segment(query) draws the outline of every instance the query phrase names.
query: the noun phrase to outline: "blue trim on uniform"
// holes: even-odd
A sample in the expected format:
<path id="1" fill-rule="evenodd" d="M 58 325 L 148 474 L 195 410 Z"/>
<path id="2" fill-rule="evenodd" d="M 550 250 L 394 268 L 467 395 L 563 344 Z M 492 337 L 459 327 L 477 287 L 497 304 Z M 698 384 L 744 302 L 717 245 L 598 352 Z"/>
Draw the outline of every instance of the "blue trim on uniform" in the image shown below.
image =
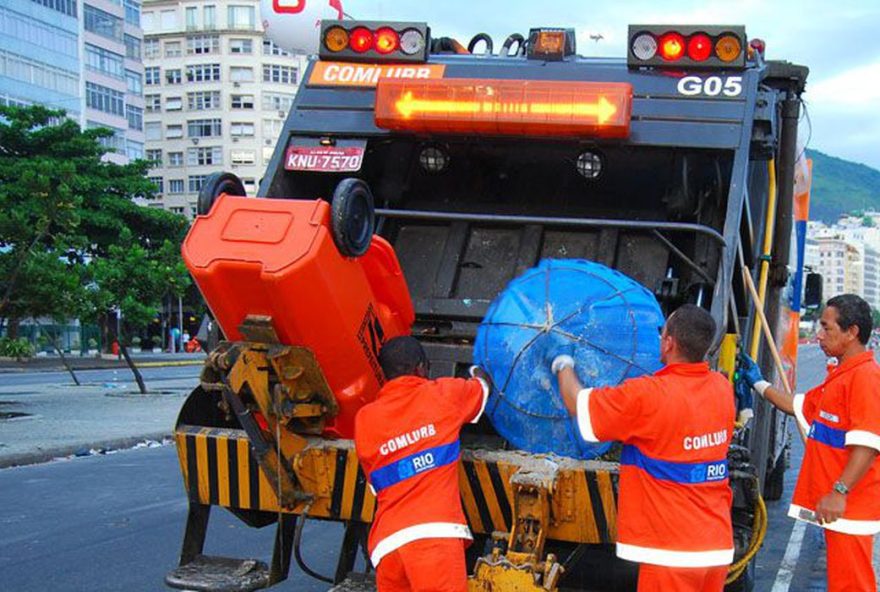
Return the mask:
<path id="1" fill-rule="evenodd" d="M 661 460 L 652 458 L 645 455 L 634 445 L 624 445 L 621 457 L 621 465 L 635 466 L 643 470 L 656 479 L 685 484 L 696 484 L 723 480 L 728 478 L 728 464 L 726 459 L 715 461 L 696 463 L 685 463 Z"/>
<path id="2" fill-rule="evenodd" d="M 460 449 L 459 441 L 457 440 L 451 443 L 422 450 L 373 471 L 368 479 L 377 493 L 382 490 L 412 477 L 455 462 L 459 459 Z"/>
<path id="3" fill-rule="evenodd" d="M 845 430 L 833 428 L 815 420 L 811 425 L 808 437 L 816 441 L 837 449 L 845 449 L 846 432 Z"/>

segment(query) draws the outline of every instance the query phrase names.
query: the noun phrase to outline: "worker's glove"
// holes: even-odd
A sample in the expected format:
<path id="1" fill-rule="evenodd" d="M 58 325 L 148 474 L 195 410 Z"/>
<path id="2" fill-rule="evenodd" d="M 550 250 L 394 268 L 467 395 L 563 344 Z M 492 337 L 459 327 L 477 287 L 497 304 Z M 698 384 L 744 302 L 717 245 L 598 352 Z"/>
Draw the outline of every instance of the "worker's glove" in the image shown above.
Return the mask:
<path id="1" fill-rule="evenodd" d="M 747 355 L 742 352 L 738 358 L 737 378 L 762 395 L 770 383 L 765 380 L 756 362 Z"/>
<path id="2" fill-rule="evenodd" d="M 558 336 L 553 336 L 554 343 L 550 344 L 546 351 L 546 361 L 549 363 L 552 374 L 556 374 L 565 368 L 575 368 L 574 351 L 574 344 Z"/>

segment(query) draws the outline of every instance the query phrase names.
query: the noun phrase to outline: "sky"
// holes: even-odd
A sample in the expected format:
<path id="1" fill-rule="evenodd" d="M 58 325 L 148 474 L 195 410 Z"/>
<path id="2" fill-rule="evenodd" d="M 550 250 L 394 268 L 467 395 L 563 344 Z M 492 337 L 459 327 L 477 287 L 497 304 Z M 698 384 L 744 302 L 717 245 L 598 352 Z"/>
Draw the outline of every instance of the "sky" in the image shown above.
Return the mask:
<path id="1" fill-rule="evenodd" d="M 345 14 L 360 20 L 405 20 L 427 22 L 434 37 L 451 35 L 466 45 L 473 35 L 484 31 L 492 37 L 497 51 L 504 39 L 515 31 L 527 36 L 529 28 L 542 26 L 571 27 L 576 29 L 578 53 L 582 55 L 625 57 L 628 24 L 696 24 L 745 25 L 747 37 L 764 39 L 767 59 L 787 60 L 810 68 L 805 98 L 810 126 L 804 119 L 802 135 L 809 138 L 808 147 L 880 169 L 880 2 L 873 0 L 734 0 L 722 1 L 654 0 L 607 0 L 603 2 L 581 0 L 448 0 L 341 0 Z M 589 37 L 602 34 L 598 43 Z"/>

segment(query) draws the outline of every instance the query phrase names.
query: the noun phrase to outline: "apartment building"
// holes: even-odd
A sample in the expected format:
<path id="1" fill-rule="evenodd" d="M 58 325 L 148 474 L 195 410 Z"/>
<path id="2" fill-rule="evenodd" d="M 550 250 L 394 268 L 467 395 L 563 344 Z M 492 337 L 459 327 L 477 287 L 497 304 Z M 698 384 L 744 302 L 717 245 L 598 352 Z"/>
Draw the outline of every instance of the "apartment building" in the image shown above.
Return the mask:
<path id="1" fill-rule="evenodd" d="M 249 195 L 254 193 L 274 149 L 306 63 L 306 56 L 293 56 L 263 37 L 258 0 L 145 0 L 142 19 L 144 30 L 146 157 L 158 163 L 149 175 L 160 189 L 161 198 L 154 205 L 193 217 L 196 211 L 197 195 L 208 175 L 223 170 L 233 172 L 241 178 Z"/>
<path id="2" fill-rule="evenodd" d="M 28 105 L 37 104 L 64 109 L 85 128 L 108 127 L 115 133 L 103 142 L 111 151 L 106 158 L 119 163 L 144 156 L 143 112 L 141 46 L 143 35 L 140 26 L 140 0 L 0 0 L 0 104 Z"/>
<path id="3" fill-rule="evenodd" d="M 846 240 L 842 235 L 818 237 L 814 239 L 818 255 L 818 263 L 815 270 L 822 274 L 823 280 L 823 295 L 826 300 L 835 295 L 843 293 L 854 293 L 860 295 L 864 295 L 864 263 L 863 248 Z"/>

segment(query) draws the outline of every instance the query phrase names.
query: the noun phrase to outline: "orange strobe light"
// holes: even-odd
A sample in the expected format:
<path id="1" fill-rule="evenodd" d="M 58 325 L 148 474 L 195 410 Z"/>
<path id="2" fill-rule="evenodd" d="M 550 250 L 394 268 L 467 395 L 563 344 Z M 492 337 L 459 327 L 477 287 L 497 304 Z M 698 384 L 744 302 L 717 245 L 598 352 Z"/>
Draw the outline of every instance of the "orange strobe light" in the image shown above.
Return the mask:
<path id="1" fill-rule="evenodd" d="M 377 86 L 375 117 L 377 127 L 401 131 L 466 134 L 472 133 L 508 135 L 605 137 L 623 138 L 629 135 L 632 95 L 631 84 L 614 83 L 472 79 L 405 80 L 381 78 Z"/>

